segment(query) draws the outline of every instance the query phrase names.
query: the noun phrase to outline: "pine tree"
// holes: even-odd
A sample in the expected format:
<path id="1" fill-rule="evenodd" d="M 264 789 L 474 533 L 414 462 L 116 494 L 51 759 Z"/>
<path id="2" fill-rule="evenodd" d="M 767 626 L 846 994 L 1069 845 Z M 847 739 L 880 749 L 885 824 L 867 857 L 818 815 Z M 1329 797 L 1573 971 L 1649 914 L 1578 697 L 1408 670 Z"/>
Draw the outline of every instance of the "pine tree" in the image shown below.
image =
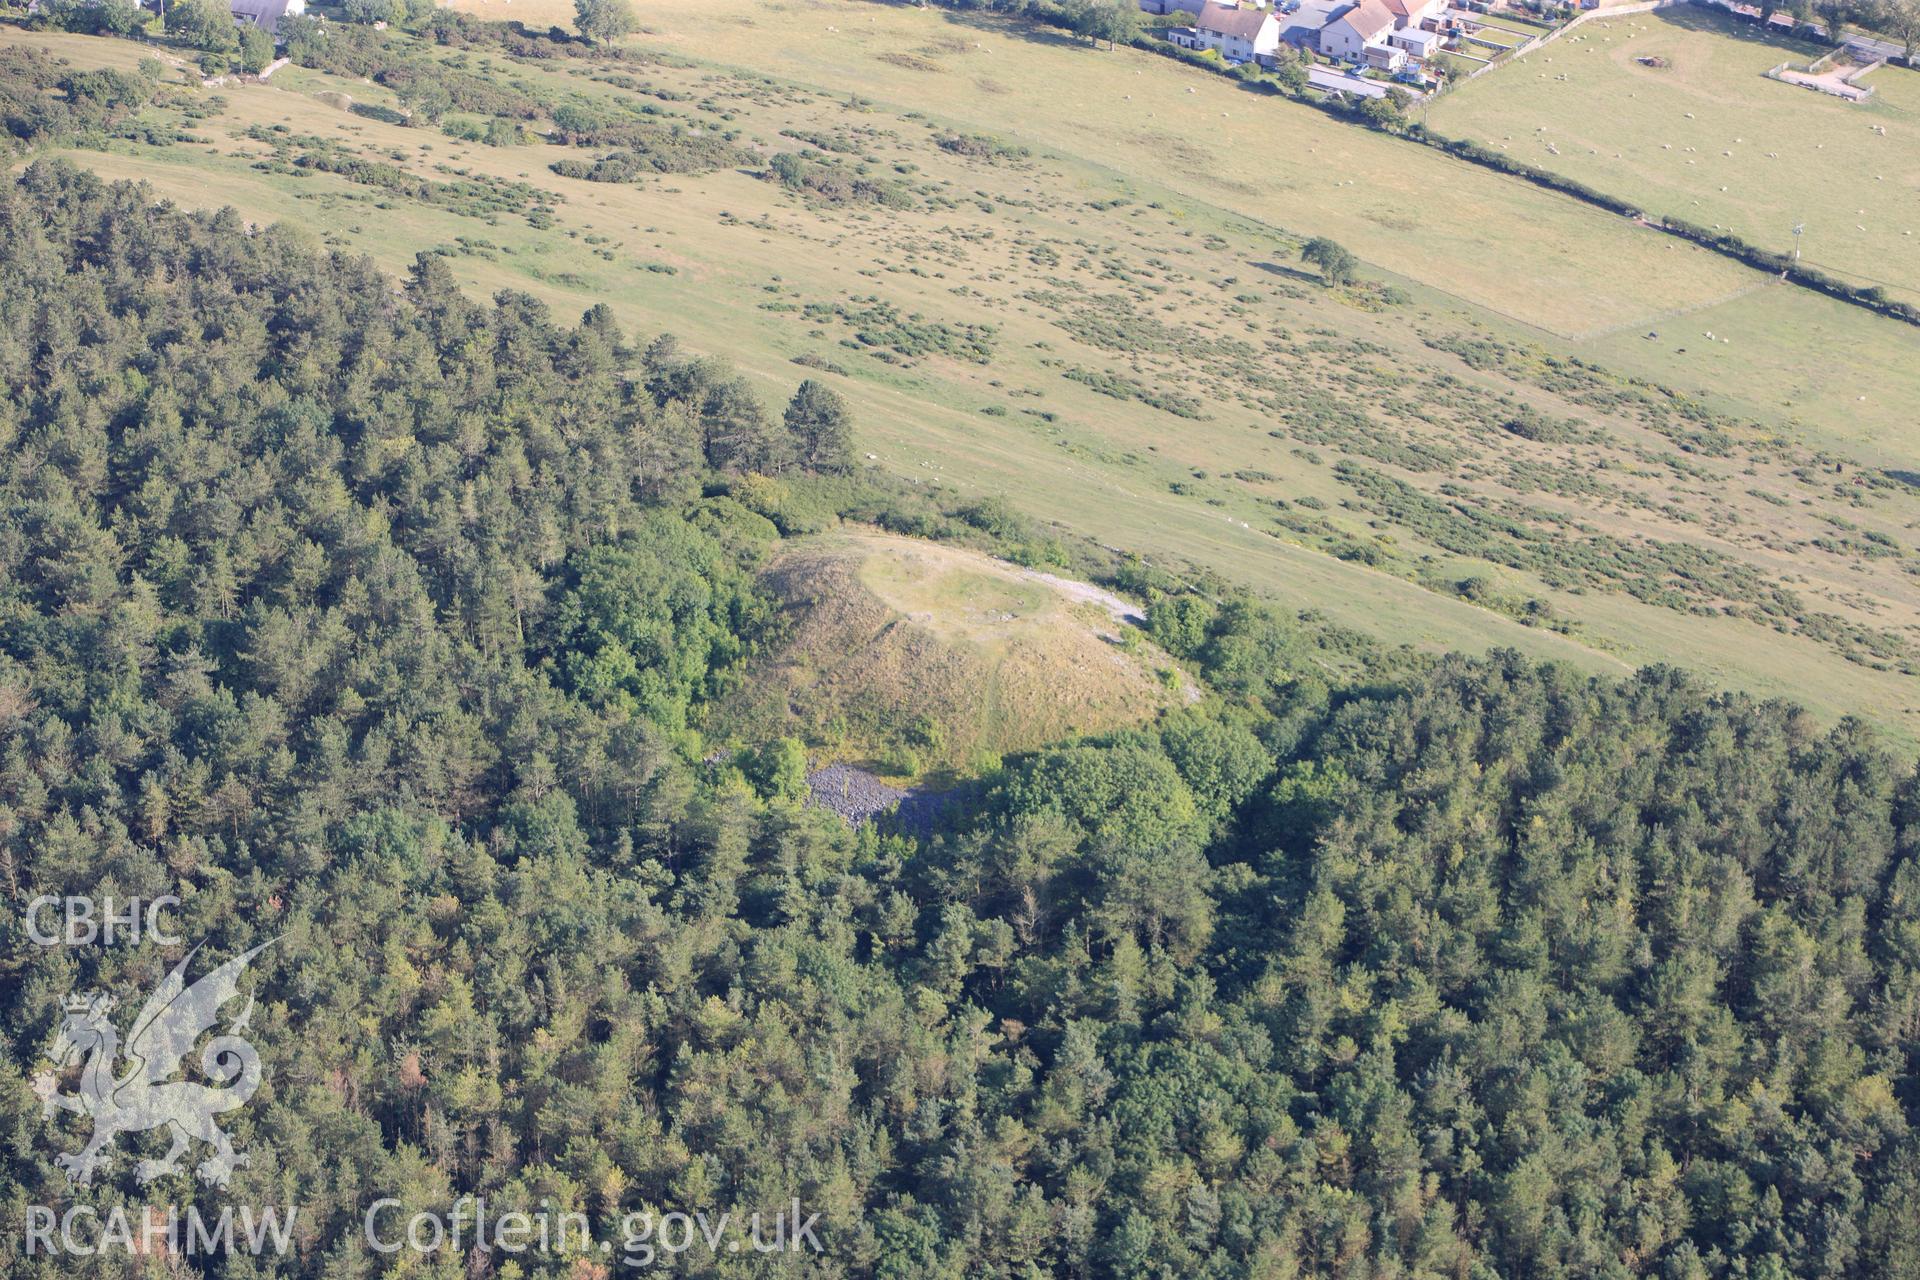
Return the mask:
<path id="1" fill-rule="evenodd" d="M 785 411 L 784 423 L 795 443 L 801 466 L 810 471 L 832 474 L 845 474 L 853 469 L 851 415 L 845 400 L 839 393 L 815 379 L 807 379 L 800 384 Z"/>

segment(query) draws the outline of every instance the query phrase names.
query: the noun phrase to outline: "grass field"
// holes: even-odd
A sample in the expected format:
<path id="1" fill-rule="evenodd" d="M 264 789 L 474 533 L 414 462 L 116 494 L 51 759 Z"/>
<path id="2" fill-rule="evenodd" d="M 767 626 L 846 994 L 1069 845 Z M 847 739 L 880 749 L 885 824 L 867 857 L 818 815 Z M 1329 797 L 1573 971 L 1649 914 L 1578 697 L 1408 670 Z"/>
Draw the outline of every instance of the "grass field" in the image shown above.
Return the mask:
<path id="1" fill-rule="evenodd" d="M 283 220 L 398 271 L 421 249 L 440 249 L 475 292 L 524 289 L 567 317 L 606 300 L 631 335 L 671 329 L 695 349 L 727 354 L 774 399 L 811 368 L 848 394 L 875 464 L 970 497 L 1000 495 L 1025 514 L 1186 572 L 1203 571 L 1395 643 L 1480 650 L 1499 643 L 1599 671 L 1669 659 L 1833 713 L 1861 708 L 1910 737 L 1920 704 L 1901 651 L 1920 630 L 1911 532 L 1920 504 L 1892 473 L 1913 474 L 1911 330 L 1804 294 L 1532 188 L 1132 52 L 1109 55 L 999 26 L 868 4 L 753 9 L 725 0 L 699 12 L 662 0 L 634 47 L 705 59 L 622 64 L 623 84 L 609 84 L 602 63 L 427 51 L 554 99 L 664 102 L 677 118 L 733 129 L 756 154 L 841 155 L 908 192 L 903 210 L 806 200 L 761 177 L 756 165 L 618 184 L 560 178 L 548 164 L 578 151 L 540 142 L 496 149 L 351 113 L 350 102 L 394 105 L 381 87 L 289 67 L 268 84 L 230 87 L 197 144 L 69 152 L 73 160 L 191 205 L 232 204 L 253 221 Z M 316 139 L 429 179 L 532 183 L 554 201 L 551 223 L 418 201 L 285 162 Z M 1227 110 L 1265 148 L 1242 166 L 1212 133 L 1133 136 L 1087 113 L 1032 111 L 1031 82 L 1078 94 L 1138 73 L 1117 97 Z M 1369 264 L 1370 284 L 1329 292 L 1297 267 L 1299 236 L 1328 232 L 1376 247 L 1417 240 L 1402 272 Z M 1578 325 L 1611 371 L 1566 364 L 1567 341 L 1458 296 L 1456 285 Z M 1328 142 L 1313 188 L 1276 186 L 1263 160 L 1288 153 L 1293 132 Z M 825 39 L 805 63 L 806 30 L 873 18 L 858 56 Z M 964 132 L 1028 145 L 1030 156 L 980 157 L 937 145 Z M 131 45 L 0 31 L 86 61 Z M 1550 215 L 1574 230 L 1553 246 L 1517 239 L 1509 229 Z M 1767 361 L 1813 323 L 1828 358 Z M 1404 162 L 1419 188 L 1377 205 L 1379 176 Z M 1567 296 L 1550 299 L 1519 275 L 1551 257 Z M 1737 341 L 1708 348 L 1685 335 L 1702 316 Z M 777 15 L 790 39 L 745 38 Z M 992 331 L 976 359 L 955 335 Z M 1585 281 L 1628 280 L 1586 302 Z"/>
<path id="2" fill-rule="evenodd" d="M 1485 26 L 1475 31 L 1470 39 L 1464 42 L 1469 46 L 1468 51 L 1483 56 L 1512 49 L 1526 42 L 1531 37 L 1523 32 L 1492 26 Z"/>
<path id="3" fill-rule="evenodd" d="M 1793 226 L 1804 223 L 1804 258 L 1848 279 L 1887 285 L 1895 296 L 1920 302 L 1920 72 L 1882 66 L 1867 79 L 1877 93 L 1859 105 L 1766 78 L 1764 71 L 1784 61 L 1819 55 L 1816 46 L 1758 37 L 1749 25 L 1692 5 L 1595 22 L 1498 73 L 1482 77 L 1437 101 L 1426 122 L 1443 133 L 1476 139 L 1523 160 L 1643 204 L 1649 212 L 1731 230 L 1768 249 L 1791 250 Z"/>

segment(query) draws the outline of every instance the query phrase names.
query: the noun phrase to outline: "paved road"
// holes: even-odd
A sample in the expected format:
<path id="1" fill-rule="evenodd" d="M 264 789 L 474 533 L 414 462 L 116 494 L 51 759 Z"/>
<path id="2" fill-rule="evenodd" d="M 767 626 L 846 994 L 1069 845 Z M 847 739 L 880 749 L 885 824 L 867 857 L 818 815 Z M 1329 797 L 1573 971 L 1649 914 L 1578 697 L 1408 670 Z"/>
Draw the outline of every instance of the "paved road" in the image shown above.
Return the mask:
<path id="1" fill-rule="evenodd" d="M 1901 58 L 1905 55 L 1904 47 L 1896 43 L 1868 36 L 1856 36 L 1848 41 L 1848 48 L 1858 56 L 1863 56 L 1869 60 Z"/>
<path id="2" fill-rule="evenodd" d="M 1847 40 L 1847 46 L 1855 55 L 1857 59 L 1870 60 L 1880 60 L 1905 57 L 1906 49 L 1901 44 L 1870 35 L 1858 34 Z M 1737 3 L 1732 0 L 1709 0 L 1713 4 L 1750 18 L 1758 18 L 1760 11 L 1757 5 Z M 1825 35 L 1826 29 L 1825 24 L 1817 20 L 1811 20 L 1804 25 Z"/>
<path id="3" fill-rule="evenodd" d="M 1313 87 L 1326 91 L 1339 90 L 1370 98 L 1385 97 L 1388 86 L 1380 82 L 1368 80 L 1316 64 L 1308 67 L 1308 81 Z"/>

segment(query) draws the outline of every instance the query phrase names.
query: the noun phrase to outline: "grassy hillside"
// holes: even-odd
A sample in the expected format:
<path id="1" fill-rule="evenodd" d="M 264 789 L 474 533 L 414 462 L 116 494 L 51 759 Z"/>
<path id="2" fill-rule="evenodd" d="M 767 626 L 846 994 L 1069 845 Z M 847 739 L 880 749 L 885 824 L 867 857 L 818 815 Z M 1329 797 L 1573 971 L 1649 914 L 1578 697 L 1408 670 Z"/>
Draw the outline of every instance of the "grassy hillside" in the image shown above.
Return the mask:
<path id="1" fill-rule="evenodd" d="M 1096 589 L 1036 573 L 972 551 L 877 533 L 827 535 L 800 543 L 783 554 L 766 575 L 784 607 L 785 640 L 747 673 L 744 686 L 719 715 L 716 729 L 754 742 L 785 734 L 824 744 L 837 756 L 867 762 L 893 774 L 975 765 L 984 759 L 1146 720 L 1192 693 L 1166 657 L 1118 612 L 1121 602 Z"/>
<path id="2" fill-rule="evenodd" d="M 525 290 L 569 317 L 603 300 L 631 333 L 672 329 L 692 348 L 726 354 L 773 392 L 807 366 L 854 403 L 861 451 L 877 465 L 1140 554 L 1184 576 L 1214 575 L 1397 643 L 1478 650 L 1499 643 L 1600 671 L 1666 659 L 1833 713 L 1864 709 L 1903 732 L 1920 705 L 1907 669 L 1920 619 L 1911 526 L 1920 510 L 1903 477 L 1920 471 L 1905 433 L 1920 376 L 1911 329 L 1839 307 L 1525 186 L 1135 52 L 1105 54 L 1014 25 L 866 4 L 661 3 L 627 59 L 513 58 L 496 51 L 414 47 L 406 55 L 475 74 L 551 108 L 570 103 L 729 141 L 721 167 L 615 183 L 562 176 L 551 165 L 601 161 L 614 148 L 558 145 L 546 114 L 523 145 L 485 146 L 393 121 L 399 98 L 371 80 L 288 67 L 264 85 L 226 86 L 196 145 L 115 141 L 71 158 L 191 205 L 230 203 L 252 221 L 281 220 L 396 269 L 435 248 L 474 291 Z M 1358 287 L 1327 290 L 1297 265 L 1302 236 L 1331 232 L 1371 260 Z M 84 63 L 130 50 L 123 42 L 7 32 Z M 780 155 L 835 181 L 802 191 L 769 178 Z M 1496 313 L 1517 310 L 1591 338 L 1576 343 Z M 1824 348 L 1816 360 L 1782 337 L 1818 324 Z"/>
<path id="3" fill-rule="evenodd" d="M 1644 204 L 1650 212 L 1732 230 L 1754 244 L 1782 252 L 1794 248 L 1792 229 L 1804 223 L 1801 248 L 1807 260 L 1852 279 L 1889 286 L 1895 297 L 1920 301 L 1920 73 L 1884 66 L 1866 81 L 1876 94 L 1858 105 L 1771 79 L 1762 73 L 1781 62 L 1820 56 L 1816 46 L 1757 37 L 1750 26 L 1698 6 L 1596 22 L 1498 75 L 1483 77 L 1438 101 L 1427 122 L 1446 134 L 1474 138 L 1525 161 Z"/>
<path id="4" fill-rule="evenodd" d="M 1906 418 L 1891 396 L 1858 397 L 1861 388 L 1920 392 L 1913 329 L 1864 316 L 1842 315 L 1813 377 L 1758 361 L 1731 378 L 1663 347 L 1643 351 L 1613 339 L 1706 308 L 1760 351 L 1797 349 L 1803 329 L 1766 303 L 1766 278 L 1526 184 L 1346 126 L 1313 109 L 1253 92 L 1145 53 L 1093 51 L 1056 32 L 986 15 L 846 0 L 653 0 L 640 46 L 772 73 L 830 91 L 938 114 L 1093 162 L 1108 179 L 1135 191 L 1174 195 L 1197 217 L 1208 211 L 1231 213 L 1258 227 L 1334 236 L 1380 267 L 1440 291 L 1439 302 L 1470 301 L 1483 320 L 1507 333 L 1582 353 L 1604 351 L 1612 367 L 1675 387 L 1763 421 L 1904 429 Z M 455 6 L 488 15 L 565 22 L 560 0 L 503 8 L 499 0 L 456 0 Z"/>

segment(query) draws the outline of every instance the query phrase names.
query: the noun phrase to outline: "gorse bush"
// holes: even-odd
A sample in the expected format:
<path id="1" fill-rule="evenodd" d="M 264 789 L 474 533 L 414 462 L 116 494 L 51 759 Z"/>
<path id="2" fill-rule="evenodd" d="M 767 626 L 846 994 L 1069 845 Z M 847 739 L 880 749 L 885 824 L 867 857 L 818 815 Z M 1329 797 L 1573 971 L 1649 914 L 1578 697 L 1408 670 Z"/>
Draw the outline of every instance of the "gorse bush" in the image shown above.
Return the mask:
<path id="1" fill-rule="evenodd" d="M 24 45 L 0 47 L 0 145 L 6 153 L 24 152 L 35 147 L 67 142 L 86 132 L 118 126 L 155 99 L 155 81 L 146 76 L 105 69 L 75 72 L 42 50 Z"/>
<path id="2" fill-rule="evenodd" d="M 559 160 L 550 167 L 565 176 L 601 181 L 631 181 L 640 176 L 667 173 L 700 173 L 756 161 L 756 154 L 738 145 L 733 136 L 679 122 L 626 117 L 569 105 L 554 112 L 555 129 L 559 138 L 573 145 L 618 148 L 611 154 L 591 162 L 574 159 Z"/>

